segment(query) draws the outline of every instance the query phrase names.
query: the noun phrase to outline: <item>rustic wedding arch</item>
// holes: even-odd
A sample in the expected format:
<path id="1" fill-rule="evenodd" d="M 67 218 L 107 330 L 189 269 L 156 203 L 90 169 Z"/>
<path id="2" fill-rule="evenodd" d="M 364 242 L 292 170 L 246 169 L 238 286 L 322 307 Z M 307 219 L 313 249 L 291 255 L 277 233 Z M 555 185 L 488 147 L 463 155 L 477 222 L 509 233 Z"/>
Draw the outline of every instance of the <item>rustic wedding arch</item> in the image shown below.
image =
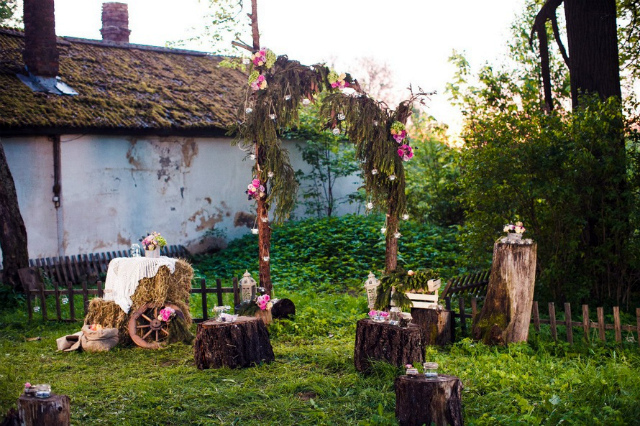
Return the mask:
<path id="1" fill-rule="evenodd" d="M 356 157 L 363 171 L 366 191 L 371 198 L 372 206 L 387 212 L 385 269 L 388 274 L 397 268 L 399 216 L 406 214 L 405 177 L 403 162 L 413 156 L 412 150 L 406 141 L 405 125 L 412 112 L 413 102 L 422 100 L 426 93 L 415 93 L 394 110 L 368 96 L 348 73 L 339 75 L 322 64 L 306 66 L 260 47 L 257 11 L 257 0 L 252 0 L 251 24 L 253 40 L 252 46 L 237 41 L 233 44 L 253 52 L 248 68 L 250 73 L 243 105 L 238 112 L 237 125 L 233 130 L 237 137 L 236 142 L 244 146 L 256 160 L 253 169 L 254 178 L 247 190 L 248 197 L 257 201 L 257 224 L 259 239 L 259 283 L 271 296 L 272 286 L 270 274 L 270 242 L 271 234 L 269 212 L 271 204 L 275 204 L 273 221 L 277 223 L 287 218 L 294 207 L 298 185 L 286 151 L 282 147 L 278 137 L 282 130 L 292 127 L 297 122 L 299 106 L 313 102 L 314 95 L 328 91 L 320 112 L 335 134 L 343 133 L 356 147 Z"/>

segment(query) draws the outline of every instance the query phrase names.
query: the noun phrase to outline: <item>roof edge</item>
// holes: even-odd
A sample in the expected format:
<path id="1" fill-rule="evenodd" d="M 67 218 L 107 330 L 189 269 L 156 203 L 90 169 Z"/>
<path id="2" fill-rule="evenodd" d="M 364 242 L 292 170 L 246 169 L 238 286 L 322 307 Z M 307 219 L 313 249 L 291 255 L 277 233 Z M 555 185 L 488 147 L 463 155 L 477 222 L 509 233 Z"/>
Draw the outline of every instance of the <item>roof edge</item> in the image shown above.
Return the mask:
<path id="1" fill-rule="evenodd" d="M 141 128 L 108 128 L 88 127 L 84 128 L 68 127 L 40 127 L 38 128 L 0 128 L 0 137 L 38 136 L 65 135 L 102 135 L 125 136 L 174 136 L 197 137 L 231 137 L 226 129 L 218 127 L 209 127 L 182 129 L 174 128 L 159 129 Z"/>

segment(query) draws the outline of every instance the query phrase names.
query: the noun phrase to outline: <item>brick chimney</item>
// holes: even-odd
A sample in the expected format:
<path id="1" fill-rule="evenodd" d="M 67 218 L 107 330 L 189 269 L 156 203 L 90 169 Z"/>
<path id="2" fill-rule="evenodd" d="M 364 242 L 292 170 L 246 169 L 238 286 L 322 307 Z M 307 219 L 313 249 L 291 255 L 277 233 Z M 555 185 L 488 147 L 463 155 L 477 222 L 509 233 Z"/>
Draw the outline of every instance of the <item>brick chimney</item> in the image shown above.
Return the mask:
<path id="1" fill-rule="evenodd" d="M 32 75 L 43 77 L 56 77 L 59 70 L 59 55 L 56 43 L 54 6 L 54 0 L 24 0 L 24 9 L 25 47 L 23 51 L 23 59 L 28 70 Z"/>
<path id="2" fill-rule="evenodd" d="M 100 30 L 104 41 L 119 43 L 129 43 L 129 36 L 131 31 L 128 28 L 129 21 L 128 16 L 128 5 L 124 3 L 114 2 L 105 2 L 102 7 L 102 29 Z"/>

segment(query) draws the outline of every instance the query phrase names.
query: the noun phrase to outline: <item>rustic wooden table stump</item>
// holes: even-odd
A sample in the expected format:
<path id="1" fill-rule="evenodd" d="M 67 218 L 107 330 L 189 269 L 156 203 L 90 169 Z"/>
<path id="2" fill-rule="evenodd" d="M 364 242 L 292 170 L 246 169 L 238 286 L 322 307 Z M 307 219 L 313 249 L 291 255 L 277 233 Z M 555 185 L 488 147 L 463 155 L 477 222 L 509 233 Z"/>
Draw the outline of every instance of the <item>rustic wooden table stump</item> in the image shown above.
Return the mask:
<path id="1" fill-rule="evenodd" d="M 511 241 L 503 237 L 494 244 L 493 259 L 487 294 L 481 312 L 473 319 L 472 334 L 474 339 L 490 345 L 503 345 L 516 342 L 527 342 L 533 302 L 537 256 L 537 244 L 531 240 Z"/>
<path id="2" fill-rule="evenodd" d="M 458 377 L 443 374 L 433 378 L 427 378 L 423 375 L 413 376 L 402 375 L 395 380 L 396 400 L 396 417 L 400 425 L 407 426 L 433 425 L 448 425 L 459 426 L 463 425 L 461 397 L 462 383 Z"/>
<path id="3" fill-rule="evenodd" d="M 18 400 L 18 411 L 20 420 L 22 425 L 47 426 L 63 426 L 70 425 L 70 400 L 68 396 L 52 394 L 49 398 L 37 398 L 33 396 L 21 395 Z"/>
<path id="4" fill-rule="evenodd" d="M 264 362 L 270 362 L 275 359 L 267 330 L 263 321 L 257 318 L 240 316 L 234 323 L 228 323 L 211 320 L 200 323 L 197 327 L 197 335 L 194 347 L 195 365 L 200 369 L 225 367 L 234 368 L 240 368 L 247 367 Z"/>
<path id="5" fill-rule="evenodd" d="M 381 323 L 368 319 L 362 319 L 357 322 L 356 337 L 354 355 L 355 370 L 362 372 L 369 372 L 371 365 L 370 360 L 378 360 L 385 361 L 395 366 L 403 366 L 407 364 L 417 362 L 421 364 L 424 360 L 424 346 L 422 340 L 422 333 L 419 326 L 412 324 L 404 328 L 392 325 L 387 322 Z"/>
<path id="6" fill-rule="evenodd" d="M 454 342 L 454 322 L 453 311 L 440 309 L 425 309 L 411 308 L 412 323 L 416 324 L 421 328 L 423 335 L 423 341 L 424 345 L 436 345 L 443 346 Z"/>

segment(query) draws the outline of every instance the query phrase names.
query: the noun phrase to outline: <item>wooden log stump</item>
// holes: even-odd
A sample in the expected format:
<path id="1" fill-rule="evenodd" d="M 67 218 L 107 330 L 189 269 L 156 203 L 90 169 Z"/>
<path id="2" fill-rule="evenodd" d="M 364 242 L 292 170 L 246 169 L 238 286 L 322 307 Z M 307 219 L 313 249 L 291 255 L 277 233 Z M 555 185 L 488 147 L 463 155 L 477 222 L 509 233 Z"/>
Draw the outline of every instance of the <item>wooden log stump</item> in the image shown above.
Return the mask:
<path id="1" fill-rule="evenodd" d="M 495 243 L 494 247 L 492 267 L 485 302 L 479 315 L 474 319 L 472 335 L 475 340 L 480 340 L 487 344 L 494 345 L 502 345 L 515 342 L 523 342 L 527 341 L 532 309 L 535 279 L 537 244 L 530 240 L 512 242 L 503 237 Z"/>
<path id="2" fill-rule="evenodd" d="M 370 372 L 371 360 L 385 361 L 395 366 L 403 366 L 409 363 L 420 363 L 424 361 L 424 346 L 422 342 L 422 333 L 419 326 L 412 324 L 404 328 L 386 323 L 379 323 L 369 319 L 362 319 L 357 322 L 354 358 L 355 367 L 357 371 L 366 373 Z"/>
<path id="3" fill-rule="evenodd" d="M 404 426 L 439 425 L 450 425 L 459 426 L 463 425 L 461 396 L 462 384 L 458 377 L 446 375 L 440 375 L 434 378 L 427 378 L 423 375 L 415 376 L 408 376 L 404 375 L 397 378 L 395 382 L 396 398 L 396 417 L 400 425 Z"/>
<path id="4" fill-rule="evenodd" d="M 195 364 L 200 369 L 228 367 L 233 368 L 240 368 L 247 367 L 264 362 L 268 363 L 275 359 L 267 329 L 263 321 L 254 317 L 245 317 L 241 316 L 234 323 L 228 323 L 211 320 L 200 323 L 197 327 L 197 335 L 194 347 Z"/>
<path id="5" fill-rule="evenodd" d="M 46 426 L 59 426 L 70 425 L 70 400 L 68 396 L 52 394 L 49 398 L 37 398 L 33 396 L 21 395 L 18 400 L 18 410 L 20 421 L 22 425 Z"/>
<path id="6" fill-rule="evenodd" d="M 424 345 L 434 345 L 443 346 L 454 342 L 454 322 L 453 311 L 441 309 L 425 309 L 411 308 L 412 323 L 417 324 L 422 331 L 422 338 Z"/>
<path id="7" fill-rule="evenodd" d="M 291 319 L 295 314 L 295 305 L 290 299 L 284 298 L 286 299 L 279 299 L 274 302 L 271 311 L 273 319 Z"/>

